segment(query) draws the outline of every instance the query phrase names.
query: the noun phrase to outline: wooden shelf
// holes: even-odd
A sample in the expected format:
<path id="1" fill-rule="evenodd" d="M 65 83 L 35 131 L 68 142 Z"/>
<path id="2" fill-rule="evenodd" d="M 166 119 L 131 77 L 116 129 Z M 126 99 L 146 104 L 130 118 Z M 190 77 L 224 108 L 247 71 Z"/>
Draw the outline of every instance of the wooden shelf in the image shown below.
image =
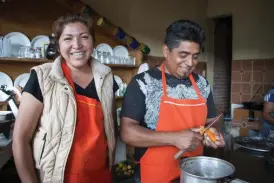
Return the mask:
<path id="1" fill-rule="evenodd" d="M 36 64 L 34 63 L 41 64 L 46 63 L 53 62 L 53 60 L 43 59 L 39 59 L 23 58 L 6 57 L 0 57 L 0 63 L 20 63 L 24 64 L 27 63 Z M 109 66 L 109 67 L 116 68 L 138 68 L 138 66 L 134 65 L 130 65 L 114 64 L 105 64 Z"/>
<path id="2" fill-rule="evenodd" d="M 9 103 L 7 102 L 0 102 L 0 105 L 7 105 Z"/>
<path id="3" fill-rule="evenodd" d="M 134 65 L 130 65 L 116 64 L 105 64 L 108 66 L 114 68 L 112 67 L 123 68 L 138 68 L 138 66 Z"/>
<path id="4" fill-rule="evenodd" d="M 0 102 L 0 111 L 6 111 L 8 106 L 8 102 Z"/>
<path id="5" fill-rule="evenodd" d="M 115 96 L 116 99 L 123 99 L 125 97 L 121 96 Z"/>
<path id="6" fill-rule="evenodd" d="M 13 62 L 20 63 L 38 63 L 40 64 L 45 63 L 52 62 L 52 60 L 44 59 L 36 59 L 26 58 L 22 58 L 6 57 L 0 57 L 0 63 L 9 63 Z"/>

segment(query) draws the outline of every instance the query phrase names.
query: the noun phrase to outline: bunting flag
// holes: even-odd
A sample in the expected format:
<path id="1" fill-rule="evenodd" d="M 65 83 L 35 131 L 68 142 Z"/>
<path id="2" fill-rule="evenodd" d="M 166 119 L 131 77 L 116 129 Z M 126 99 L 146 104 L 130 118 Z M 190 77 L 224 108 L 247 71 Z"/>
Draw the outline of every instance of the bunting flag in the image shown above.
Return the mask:
<path id="1" fill-rule="evenodd" d="M 150 53 L 150 48 L 145 44 L 138 41 L 133 37 L 129 36 L 122 28 L 114 25 L 108 20 L 104 17 L 102 17 L 91 8 L 87 5 L 83 5 L 81 8 L 80 13 L 88 16 L 91 17 L 97 21 L 96 24 L 98 26 L 110 33 L 117 39 L 124 43 L 126 45 L 130 48 L 134 50 L 138 49 L 139 50 L 140 50 L 146 55 Z M 78 0 L 72 0 L 75 1 L 80 1 Z M 93 18 L 96 17 L 98 18 Z"/>

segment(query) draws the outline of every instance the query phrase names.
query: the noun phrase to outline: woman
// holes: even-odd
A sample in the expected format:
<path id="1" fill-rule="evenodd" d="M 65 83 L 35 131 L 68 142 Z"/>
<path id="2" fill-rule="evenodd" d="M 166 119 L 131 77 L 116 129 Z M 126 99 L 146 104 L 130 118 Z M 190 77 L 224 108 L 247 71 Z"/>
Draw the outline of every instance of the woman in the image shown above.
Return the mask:
<path id="1" fill-rule="evenodd" d="M 60 56 L 52 63 L 48 63 L 32 68 L 30 78 L 24 89 L 17 119 L 15 124 L 13 142 L 13 150 L 15 162 L 19 175 L 23 183 L 32 183 L 40 181 L 45 183 L 52 182 L 80 183 L 89 182 L 106 183 L 111 182 L 111 177 L 110 168 L 113 162 L 115 145 L 115 138 L 113 117 L 114 101 L 114 95 L 117 85 L 113 80 L 113 76 L 110 68 L 91 58 L 94 44 L 94 36 L 91 31 L 91 21 L 87 18 L 77 15 L 68 15 L 60 18 L 54 23 L 53 31 L 56 36 L 56 41 Z"/>

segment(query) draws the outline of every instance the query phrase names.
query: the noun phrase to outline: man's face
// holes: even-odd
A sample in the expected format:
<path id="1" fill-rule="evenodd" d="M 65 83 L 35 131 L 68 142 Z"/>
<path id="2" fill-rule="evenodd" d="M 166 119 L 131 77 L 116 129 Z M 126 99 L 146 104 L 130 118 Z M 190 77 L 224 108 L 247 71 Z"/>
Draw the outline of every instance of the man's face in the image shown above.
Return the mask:
<path id="1" fill-rule="evenodd" d="M 198 43 L 187 41 L 181 41 L 179 46 L 178 47 L 171 50 L 165 45 L 163 47 L 163 54 L 166 60 L 166 67 L 169 73 L 178 78 L 184 78 L 188 77 L 188 75 L 192 73 L 198 63 L 198 57 L 200 53 L 200 46 Z"/>

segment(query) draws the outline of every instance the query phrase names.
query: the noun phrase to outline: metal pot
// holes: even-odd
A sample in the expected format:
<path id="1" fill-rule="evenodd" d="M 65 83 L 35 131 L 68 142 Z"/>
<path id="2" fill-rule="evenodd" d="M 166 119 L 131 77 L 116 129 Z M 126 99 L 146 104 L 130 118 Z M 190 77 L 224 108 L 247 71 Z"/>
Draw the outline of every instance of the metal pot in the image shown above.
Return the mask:
<path id="1" fill-rule="evenodd" d="M 216 183 L 221 181 L 219 180 L 225 180 L 227 177 L 229 181 L 229 178 L 234 174 L 235 170 L 235 167 L 230 163 L 226 161 L 216 158 L 209 157 L 203 156 L 198 156 L 196 157 L 192 157 L 183 159 L 180 164 L 181 174 L 180 179 L 180 183 Z"/>

